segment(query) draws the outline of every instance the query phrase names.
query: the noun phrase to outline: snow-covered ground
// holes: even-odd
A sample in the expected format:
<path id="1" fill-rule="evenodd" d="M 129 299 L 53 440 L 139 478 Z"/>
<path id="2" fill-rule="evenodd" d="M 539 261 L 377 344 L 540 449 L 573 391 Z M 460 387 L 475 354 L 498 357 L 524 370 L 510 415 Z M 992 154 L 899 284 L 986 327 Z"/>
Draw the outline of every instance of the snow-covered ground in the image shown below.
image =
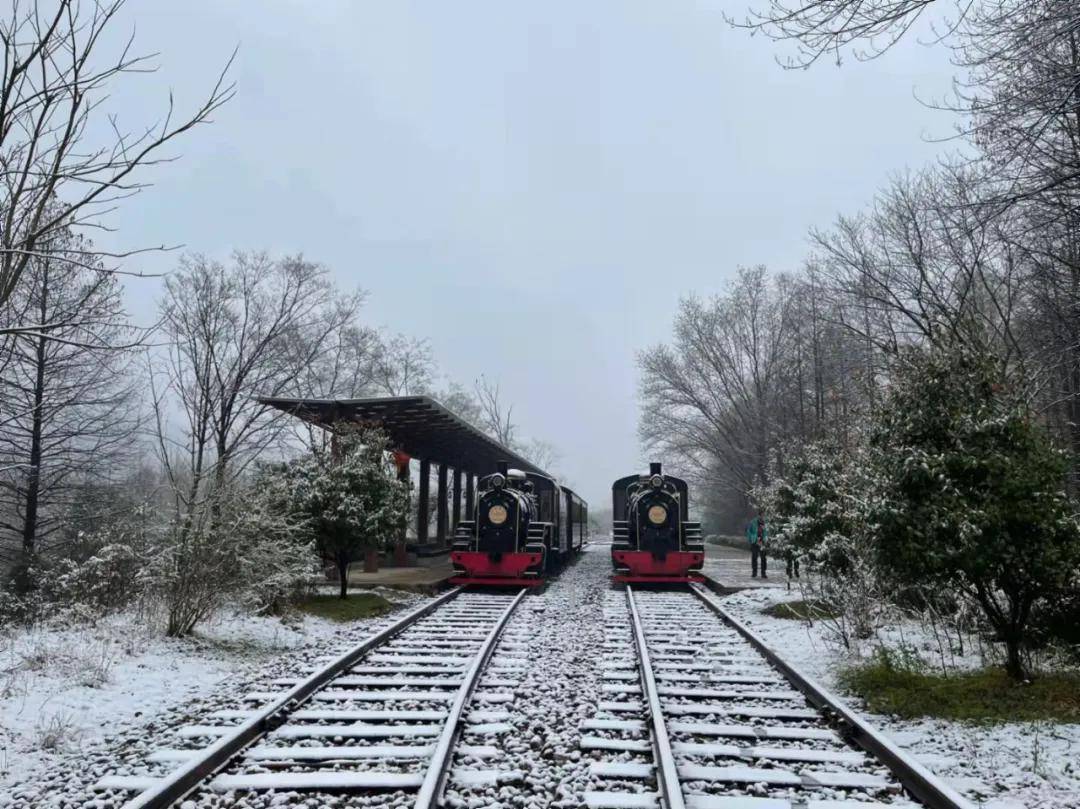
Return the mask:
<path id="1" fill-rule="evenodd" d="M 141 773 L 149 754 L 182 725 L 196 723 L 214 709 L 233 707 L 245 692 L 273 687 L 273 679 L 307 672 L 313 664 L 365 638 L 393 617 L 344 625 L 308 618 L 290 626 L 275 619 L 232 618 L 204 627 L 196 640 L 170 641 L 152 633 L 133 617 L 112 618 L 92 629 L 42 630 L 0 637 L 0 807 L 7 809 L 119 805 L 112 799 L 99 805 L 89 787 L 103 775 Z M 595 545 L 544 591 L 530 595 L 511 621 L 499 655 L 519 659 L 514 703 L 506 706 L 513 731 L 486 742 L 500 746 L 500 758 L 490 766 L 524 773 L 521 781 L 489 788 L 451 784 L 447 795 L 452 806 L 576 807 L 589 787 L 588 758 L 579 751 L 581 721 L 593 715 L 600 693 L 599 664 L 604 637 L 602 604 L 611 589 L 608 545 Z M 983 727 L 936 721 L 900 721 L 873 715 L 870 720 L 986 809 L 1051 809 L 1080 807 L 1080 725 L 1019 724 Z M 724 598 L 725 605 L 786 657 L 830 688 L 835 688 L 835 669 L 845 658 L 818 626 L 770 618 L 760 611 L 769 604 L 798 596 L 779 589 L 746 591 Z M 387 800 L 343 800 L 338 807 L 407 804 L 400 793 Z M 399 594 L 409 605 L 421 602 L 420 596 Z"/>
<path id="2" fill-rule="evenodd" d="M 489 765 L 525 774 L 519 782 L 499 787 L 467 788 L 453 784 L 447 791 L 447 804 L 455 809 L 505 807 L 574 809 L 583 805 L 583 795 L 590 785 L 589 758 L 580 752 L 581 723 L 593 715 L 601 695 L 600 665 L 605 638 L 601 612 L 605 593 L 611 589 L 610 545 L 592 545 L 540 593 L 529 596 L 507 627 L 507 635 L 528 640 L 529 647 L 521 658 L 514 703 L 509 707 L 512 732 L 483 742 L 500 745 L 502 756 Z"/>
<path id="3" fill-rule="evenodd" d="M 600 607 L 605 592 L 611 588 L 609 547 L 603 544 L 586 553 L 542 592 L 531 594 L 512 619 L 492 664 L 516 655 L 521 664 L 513 705 L 507 705 L 513 730 L 481 741 L 499 746 L 500 758 L 490 766 L 522 772 L 522 779 L 499 787 L 448 785 L 448 804 L 457 807 L 578 807 L 589 781 L 588 760 L 579 750 L 580 722 L 593 714 L 600 695 L 600 649 L 604 641 Z M 88 806 L 110 809 L 120 805 L 117 798 L 96 796 L 89 787 L 104 775 L 143 774 L 147 757 L 181 725 L 197 723 L 215 709 L 231 707 L 247 692 L 272 688 L 274 679 L 309 671 L 313 663 L 376 631 L 383 621 L 365 622 L 347 628 L 307 620 L 299 633 L 276 635 L 276 649 L 264 644 L 259 652 L 241 656 L 216 652 L 204 655 L 189 648 L 165 650 L 154 640 L 143 654 L 159 661 L 176 690 L 155 705 L 146 704 L 140 717 L 130 707 L 123 717 L 101 710 L 86 714 L 87 726 L 99 721 L 104 724 L 77 747 L 24 766 L 0 783 L 0 807 L 7 809 Z M 308 796 L 283 792 L 276 795 L 254 794 L 233 805 L 226 796 L 205 795 L 189 803 L 201 806 L 275 806 L 282 802 L 309 807 Z M 335 806 L 409 806 L 412 798 L 402 792 L 371 796 L 343 796 L 332 799 Z M 169 652 L 181 656 L 176 665 L 199 670 L 202 680 L 185 671 L 191 681 L 180 687 L 181 673 L 168 673 L 173 662 L 162 660 Z M 32 728 L 25 740 L 28 755 L 37 756 Z M 153 688 L 145 679 L 129 683 L 131 692 Z M 112 681 L 96 691 L 100 695 L 119 687 Z"/>
<path id="4" fill-rule="evenodd" d="M 0 806 L 60 806 L 64 795 L 77 806 L 90 797 L 86 787 L 101 774 L 91 763 L 100 763 L 102 772 L 109 769 L 117 750 L 129 755 L 161 727 L 181 722 L 219 700 L 250 688 L 250 684 L 274 672 L 304 667 L 312 656 L 330 654 L 371 633 L 376 620 L 348 626 L 305 615 L 285 623 L 273 617 L 236 616 L 216 620 L 199 628 L 194 638 L 171 640 L 152 630 L 140 616 L 127 614 L 107 618 L 92 627 L 40 627 L 0 633 Z M 418 603 L 420 597 L 395 591 L 382 594 L 404 604 Z"/>
<path id="5" fill-rule="evenodd" d="M 1014 723 L 988 726 L 936 720 L 907 721 L 884 716 L 867 714 L 870 721 L 958 790 L 986 809 L 1069 809 L 1080 806 L 1080 724 Z M 810 627 L 804 622 L 772 618 L 761 611 L 773 603 L 799 598 L 798 592 L 779 589 L 745 590 L 721 599 L 725 607 L 786 659 L 831 690 L 837 691 L 836 672 L 851 659 L 832 641 L 820 623 Z M 914 624 L 904 630 L 905 640 L 931 652 L 937 645 Z M 857 700 L 849 700 L 855 709 L 861 708 Z"/>

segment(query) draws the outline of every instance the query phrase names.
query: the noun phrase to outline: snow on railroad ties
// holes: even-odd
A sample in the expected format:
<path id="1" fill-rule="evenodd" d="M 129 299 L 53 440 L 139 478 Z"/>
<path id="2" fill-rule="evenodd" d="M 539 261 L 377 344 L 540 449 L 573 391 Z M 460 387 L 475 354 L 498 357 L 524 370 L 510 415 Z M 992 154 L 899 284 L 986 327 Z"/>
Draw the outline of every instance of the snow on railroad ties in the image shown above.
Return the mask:
<path id="1" fill-rule="evenodd" d="M 171 640 L 151 631 L 142 616 L 124 614 L 100 620 L 93 626 L 42 626 L 6 633 L 0 640 L 0 807 L 120 806 L 128 796 L 118 792 L 115 800 L 91 793 L 91 784 L 108 774 L 144 775 L 152 753 L 179 728 L 203 723 L 221 724 L 226 718 L 211 718 L 213 712 L 235 708 L 238 697 L 247 691 L 271 688 L 275 678 L 304 676 L 323 658 L 335 655 L 388 620 L 390 616 L 347 625 L 305 615 L 287 625 L 277 618 L 246 616 L 226 617 L 206 625 L 195 638 Z M 421 597 L 400 592 L 394 598 L 404 604 L 418 603 Z M 175 757 L 164 768 L 179 766 Z"/>
<path id="2" fill-rule="evenodd" d="M 840 667 L 855 661 L 872 649 L 872 640 L 854 652 L 845 652 L 820 625 L 808 626 L 805 622 L 774 618 L 761 611 L 777 602 L 799 599 L 798 589 L 787 591 L 779 588 L 742 591 L 719 599 L 723 606 L 790 662 L 865 714 L 872 724 L 982 809 L 1080 809 L 1080 724 L 1016 723 L 986 725 L 934 719 L 910 720 L 865 713 L 859 700 L 845 696 L 839 689 L 836 676 Z M 931 634 L 916 622 L 906 622 L 901 629 L 904 643 L 930 651 L 937 646 Z M 978 665 L 973 657 L 966 663 Z"/>
<path id="3" fill-rule="evenodd" d="M 507 594 L 463 593 L 407 625 L 329 683 L 333 699 L 315 700 L 292 714 L 185 799 L 184 808 L 214 809 L 227 806 L 260 809 L 284 805 L 310 807 L 411 806 L 445 737 L 446 720 L 457 711 L 457 700 L 444 698 L 457 692 L 484 642 L 516 600 Z M 213 710 L 188 715 L 189 723 L 170 722 L 154 737 L 151 749 L 143 746 L 122 762 L 115 755 L 109 768 L 94 781 L 93 795 L 85 785 L 77 804 L 113 809 L 122 805 L 134 790 L 147 788 L 244 720 L 269 699 L 281 696 L 302 674 L 328 662 L 327 648 L 312 648 L 302 667 L 264 667 L 257 680 L 222 693 Z M 481 793 L 524 780 L 524 772 L 501 765 L 501 739 L 512 731 L 510 710 L 516 700 L 517 672 L 525 662 L 529 638 L 512 630 L 499 636 L 505 643 L 481 671 L 478 689 L 467 708 L 450 780 L 466 790 Z M 347 649 L 378 631 L 380 622 L 368 623 L 361 634 L 351 630 Z M 381 622 L 382 627 L 401 621 L 400 614 Z"/>
<path id="4" fill-rule="evenodd" d="M 583 804 L 594 809 L 617 807 L 624 809 L 659 806 L 659 787 L 646 711 L 642 694 L 639 663 L 624 589 L 620 587 L 604 593 L 602 617 L 604 628 L 604 641 L 600 658 L 601 696 L 594 705 L 590 717 L 581 724 L 582 736 L 580 745 L 589 762 L 589 784 L 583 795 Z"/>
<path id="5" fill-rule="evenodd" d="M 580 723 L 589 716 L 600 694 L 599 663 L 595 651 L 603 643 L 603 629 L 599 621 L 601 594 L 609 588 L 610 560 L 607 549 L 593 547 L 558 575 L 542 591 L 529 594 L 517 613 L 513 616 L 489 668 L 488 677 L 512 677 L 516 680 L 513 703 L 490 706 L 507 710 L 510 730 L 487 743 L 499 747 L 496 758 L 470 768 L 455 760 L 455 767 L 460 769 L 446 787 L 446 805 L 457 809 L 477 807 L 550 807 L 578 809 L 588 780 L 588 765 L 579 749 Z M 483 781 L 480 774 L 466 774 L 471 769 L 487 771 L 488 776 L 502 774 L 496 781 Z M 472 709 L 490 707 L 481 703 Z"/>
<path id="6" fill-rule="evenodd" d="M 819 801 L 851 801 L 877 807 L 912 807 L 893 776 L 878 762 L 849 747 L 816 710 L 760 655 L 689 592 L 635 592 L 635 600 L 658 684 L 657 691 L 681 787 L 688 806 L 730 808 L 731 802 L 783 806 Z M 671 671 L 689 672 L 699 683 L 694 687 L 663 685 Z"/>

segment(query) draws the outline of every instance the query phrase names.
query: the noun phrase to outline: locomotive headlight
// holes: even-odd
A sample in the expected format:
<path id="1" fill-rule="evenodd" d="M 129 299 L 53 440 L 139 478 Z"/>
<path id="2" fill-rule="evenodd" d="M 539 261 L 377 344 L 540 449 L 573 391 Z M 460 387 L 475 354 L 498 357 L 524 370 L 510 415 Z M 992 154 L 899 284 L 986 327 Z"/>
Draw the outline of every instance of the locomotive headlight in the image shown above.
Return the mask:
<path id="1" fill-rule="evenodd" d="M 507 509 L 501 505 L 495 505 L 490 508 L 488 512 L 488 518 L 489 522 L 496 526 L 504 524 L 506 522 L 508 515 Z"/>
<path id="2" fill-rule="evenodd" d="M 647 513 L 649 521 L 655 525 L 661 525 L 666 522 L 668 514 L 667 509 L 661 505 L 655 505 L 650 507 Z"/>
<path id="3" fill-rule="evenodd" d="M 503 488 L 506 482 L 506 478 L 500 473 L 497 473 L 492 476 L 491 484 L 494 488 L 499 489 Z"/>
<path id="4" fill-rule="evenodd" d="M 663 484 L 663 480 L 662 476 L 658 475 L 653 475 L 650 480 L 651 485 L 655 488 L 660 488 Z"/>

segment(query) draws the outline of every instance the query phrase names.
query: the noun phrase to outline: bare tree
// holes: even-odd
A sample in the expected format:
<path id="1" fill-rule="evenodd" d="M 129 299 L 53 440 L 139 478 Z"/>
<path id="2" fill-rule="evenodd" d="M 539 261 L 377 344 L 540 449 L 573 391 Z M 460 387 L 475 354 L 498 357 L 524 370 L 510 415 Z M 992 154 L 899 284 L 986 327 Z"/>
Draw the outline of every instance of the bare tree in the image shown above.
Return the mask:
<path id="1" fill-rule="evenodd" d="M 499 385 L 481 376 L 470 391 L 455 383 L 451 383 L 446 389 L 438 394 L 439 400 L 457 415 L 472 424 L 510 449 L 526 458 L 539 468 L 550 470 L 560 457 L 555 445 L 541 439 L 525 439 L 520 436 L 518 427 L 512 420 L 513 406 L 504 401 Z"/>
<path id="2" fill-rule="evenodd" d="M 935 0 L 793 0 L 768 0 L 768 6 L 753 10 L 740 26 L 763 30 L 774 39 L 796 41 L 799 54 L 788 63 L 792 67 L 806 67 L 820 59 L 824 54 L 832 53 L 838 62 L 843 48 L 864 40 L 868 47 L 855 53 L 860 58 L 872 58 L 881 54 L 901 39 Z M 956 0 L 957 15 L 962 16 L 974 0 Z"/>
<path id="3" fill-rule="evenodd" d="M 91 244 L 66 229 L 50 233 L 48 248 L 27 264 L 20 284 L 2 309 L 4 326 L 9 329 L 7 361 L 0 382 L 0 510 L 1 552 L 17 547 L 28 558 L 53 544 L 80 490 L 109 483 L 127 471 L 137 421 L 132 366 L 139 331 L 129 326 L 116 276 L 94 265 Z M 23 324 L 58 323 L 47 335 L 35 328 L 23 329 Z"/>
<path id="4" fill-rule="evenodd" d="M 554 465 L 559 462 L 560 454 L 555 445 L 548 441 L 541 439 L 530 439 L 519 444 L 516 450 L 535 465 L 552 473 Z"/>
<path id="5" fill-rule="evenodd" d="M 399 396 L 420 395 L 428 392 L 434 376 L 435 366 L 430 344 L 426 341 L 397 334 L 384 339 L 373 364 L 373 384 L 380 393 L 389 396 Z"/>
<path id="6" fill-rule="evenodd" d="M 163 327 L 171 339 L 165 386 L 157 389 L 159 404 L 167 391 L 178 397 L 185 423 L 182 437 L 172 436 L 163 423 L 166 413 L 159 407 L 161 457 L 173 481 L 185 480 L 187 491 L 178 501 L 182 511 L 193 509 L 204 495 L 222 487 L 282 434 L 282 414 L 269 411 L 254 398 L 257 394 L 271 396 L 287 391 L 353 317 L 356 307 L 343 304 L 325 269 L 297 257 L 274 259 L 264 253 L 235 253 L 229 266 L 196 255 L 183 258 L 179 271 L 168 279 L 162 309 Z M 183 452 L 184 469 L 174 469 L 175 449 Z"/>
<path id="7" fill-rule="evenodd" d="M 51 235 L 70 227 L 102 227 L 101 218 L 121 200 L 136 193 L 147 184 L 139 169 L 167 160 L 161 149 L 177 136 L 210 119 L 212 113 L 233 96 L 224 71 L 202 104 L 192 114 L 177 119 L 171 97 L 161 120 L 129 131 L 102 109 L 111 86 L 124 75 L 153 72 L 153 55 L 134 55 L 132 37 L 114 54 L 103 53 L 124 0 L 55 0 L 51 2 L 13 0 L 9 15 L 0 21 L 0 39 L 5 69 L 0 91 L 0 304 L 10 298 L 33 259 L 46 257 Z M 101 259 L 120 257 L 96 250 L 86 261 L 96 272 L 119 270 L 102 266 Z M 13 326 L 41 333 L 62 325 L 51 321 Z M 99 140 L 102 130 L 111 133 Z"/>
<path id="8" fill-rule="evenodd" d="M 358 318 L 366 295 L 361 292 L 350 295 L 339 294 L 332 303 L 333 311 L 327 322 L 333 327 L 327 334 L 319 330 L 311 334 L 297 334 L 290 341 L 295 353 L 296 372 L 281 393 L 302 398 L 359 398 L 376 395 L 378 374 L 384 347 L 381 337 L 375 330 L 362 324 Z M 312 452 L 328 452 L 330 448 L 330 433 L 306 421 L 289 419 L 289 430 Z M 320 344 L 313 347 L 308 344 L 313 340 Z"/>
<path id="9" fill-rule="evenodd" d="M 852 217 L 840 217 L 833 228 L 811 232 L 817 251 L 814 263 L 837 304 L 835 312 L 844 326 L 867 341 L 867 350 L 893 354 L 902 346 L 924 341 L 969 342 L 977 333 L 980 341 L 988 334 L 1001 345 L 1003 362 L 1016 360 L 1019 348 L 1013 333 L 1017 288 L 1016 256 L 1002 221 L 983 216 L 978 201 L 982 184 L 979 178 L 959 168 L 897 178 L 880 196 L 869 211 Z M 868 376 L 876 375 L 878 368 L 868 367 Z"/>
<path id="10" fill-rule="evenodd" d="M 435 393 L 435 398 L 456 415 L 481 430 L 485 430 L 482 410 L 473 392 L 456 382 L 450 381 L 446 387 Z"/>
<path id="11" fill-rule="evenodd" d="M 484 375 L 474 382 L 475 395 L 479 410 L 482 429 L 506 447 L 511 448 L 515 445 L 516 426 L 512 420 L 513 405 L 505 403 L 500 394 L 499 384 L 490 382 Z"/>
<path id="12" fill-rule="evenodd" d="M 1080 9 L 1075 4 L 1046 0 L 985 0 L 973 5 L 951 40 L 954 64 L 961 70 L 953 97 L 936 105 L 956 113 L 962 122 L 959 133 L 978 148 L 978 162 L 985 173 L 996 181 L 995 187 L 984 187 L 982 204 L 998 215 L 1016 216 L 1010 209 L 1018 203 L 1035 203 L 1044 219 L 1067 218 L 1075 229 L 1080 198 Z"/>
<path id="13" fill-rule="evenodd" d="M 683 472 L 700 484 L 745 492 L 764 474 L 776 437 L 775 412 L 789 334 L 786 310 L 790 302 L 789 287 L 772 283 L 763 267 L 743 270 L 725 294 L 704 302 L 695 298 L 684 299 L 676 319 L 673 345 L 659 345 L 642 352 L 638 359 L 642 374 L 640 435 L 647 449 L 679 461 Z"/>
<path id="14" fill-rule="evenodd" d="M 324 268 L 297 257 L 274 259 L 263 253 L 236 253 L 227 265 L 198 256 L 185 256 L 178 271 L 168 279 L 161 307 L 165 333 L 172 339 L 161 365 L 151 370 L 158 453 L 172 497 L 171 512 L 162 531 L 165 550 L 156 574 L 166 594 L 169 634 L 185 634 L 220 601 L 219 582 L 245 553 L 236 540 L 244 535 L 237 527 L 248 518 L 244 500 L 245 471 L 253 460 L 285 434 L 283 416 L 257 403 L 256 395 L 278 395 L 293 389 L 297 380 L 353 323 L 360 296 L 339 295 Z M 169 415 L 179 410 L 181 427 L 170 428 Z"/>

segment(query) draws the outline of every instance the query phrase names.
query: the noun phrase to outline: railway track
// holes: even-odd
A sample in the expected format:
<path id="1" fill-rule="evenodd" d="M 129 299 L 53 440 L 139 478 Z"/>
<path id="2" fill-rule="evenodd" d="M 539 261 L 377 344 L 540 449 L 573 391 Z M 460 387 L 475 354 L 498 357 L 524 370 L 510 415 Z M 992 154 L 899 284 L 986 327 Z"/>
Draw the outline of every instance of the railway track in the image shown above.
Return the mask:
<path id="1" fill-rule="evenodd" d="M 625 596 L 613 593 L 604 611 L 609 631 L 602 674 L 605 699 L 598 704 L 596 715 L 582 725 L 582 748 L 591 758 L 592 789 L 584 794 L 584 804 L 594 809 L 876 809 L 923 806 L 933 809 L 972 809 L 967 802 L 806 677 L 785 662 L 729 614 L 701 586 L 693 585 L 688 591 L 642 592 L 627 586 Z"/>
<path id="2" fill-rule="evenodd" d="M 161 771 L 161 776 L 106 776 L 94 789 L 136 792 L 124 809 L 165 809 L 198 792 L 249 792 L 286 791 L 367 793 L 401 791 L 414 796 L 413 807 L 435 807 L 449 778 L 463 784 L 496 783 L 510 775 L 487 766 L 500 752 L 489 741 L 510 729 L 505 708 L 514 698 L 513 665 L 488 667 L 510 617 L 527 590 L 514 595 L 466 592 L 456 589 L 415 610 L 301 680 L 285 679 L 274 682 L 281 690 L 250 693 L 237 708 L 213 712 L 205 724 L 180 728 L 177 746 L 156 751 L 148 765 Z"/>

